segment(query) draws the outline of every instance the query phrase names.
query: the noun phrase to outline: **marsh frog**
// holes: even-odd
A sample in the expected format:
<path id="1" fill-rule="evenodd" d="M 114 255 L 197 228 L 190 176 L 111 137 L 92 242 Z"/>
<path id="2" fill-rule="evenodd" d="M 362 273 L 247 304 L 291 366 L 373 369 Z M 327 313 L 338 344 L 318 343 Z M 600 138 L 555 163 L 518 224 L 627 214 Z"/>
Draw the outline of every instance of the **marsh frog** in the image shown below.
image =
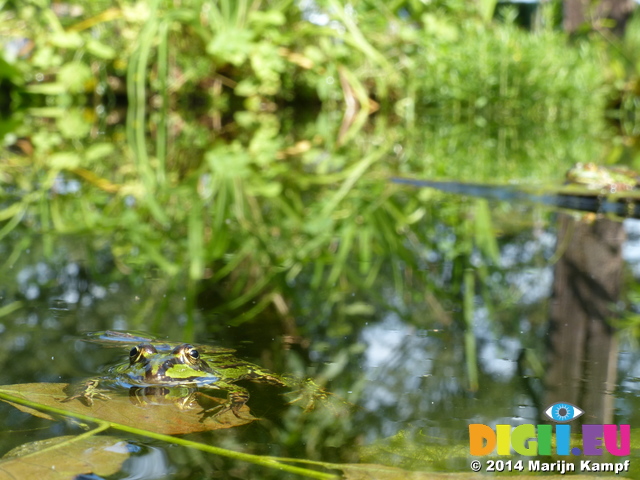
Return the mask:
<path id="1" fill-rule="evenodd" d="M 640 179 L 637 173 L 628 168 L 620 166 L 610 167 L 605 167 L 590 162 L 588 163 L 578 163 L 566 172 L 566 178 L 567 184 L 583 186 L 589 189 L 598 190 L 606 189 L 612 192 L 627 191 L 638 188 L 638 184 Z"/>
<path id="2" fill-rule="evenodd" d="M 279 376 L 250 363 L 240 360 L 226 350 L 213 353 L 202 353 L 192 345 L 186 343 L 175 346 L 167 344 L 157 345 L 150 343 L 140 343 L 129 351 L 129 362 L 108 368 L 106 375 L 90 379 L 83 383 L 77 393 L 66 398 L 64 402 L 79 399 L 92 406 L 94 398 L 106 400 L 108 396 L 103 393 L 105 388 L 129 388 L 131 392 L 145 390 L 175 392 L 184 397 L 186 403 L 190 392 L 203 389 L 218 389 L 227 391 L 227 402 L 217 408 L 216 415 L 230 410 L 236 415 L 249 399 L 248 391 L 234 382 L 248 380 L 284 387 L 299 387 L 306 388 L 316 385 L 309 381 L 304 382 L 285 376 Z"/>

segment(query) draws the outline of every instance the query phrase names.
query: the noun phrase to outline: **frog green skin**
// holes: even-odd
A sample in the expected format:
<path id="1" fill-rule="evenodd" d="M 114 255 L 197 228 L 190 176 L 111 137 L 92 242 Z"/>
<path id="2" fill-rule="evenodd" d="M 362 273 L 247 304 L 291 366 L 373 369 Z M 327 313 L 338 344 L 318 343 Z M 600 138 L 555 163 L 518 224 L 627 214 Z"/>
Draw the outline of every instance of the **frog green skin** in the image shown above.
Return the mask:
<path id="1" fill-rule="evenodd" d="M 116 388 L 121 387 L 128 388 L 132 391 L 152 387 L 165 387 L 171 390 L 187 390 L 192 392 L 196 389 L 218 389 L 228 391 L 228 400 L 214 415 L 230 410 L 236 415 L 249 399 L 248 390 L 234 383 L 245 379 L 283 387 L 291 387 L 300 386 L 300 382 L 287 377 L 278 376 L 250 363 L 242 361 L 229 353 L 202 354 L 191 344 L 181 344 L 171 349 L 171 345 L 155 345 L 143 343 L 131 349 L 128 364 L 117 365 L 108 369 L 108 375 L 87 380 L 83 385 L 80 392 L 65 398 L 64 403 L 76 399 L 82 399 L 91 406 L 94 398 L 108 399 L 100 387 Z"/>
<path id="2" fill-rule="evenodd" d="M 600 190 L 606 189 L 613 193 L 619 191 L 628 191 L 638 188 L 640 179 L 637 173 L 625 167 L 606 167 L 600 166 L 594 163 L 578 163 L 566 172 L 566 178 L 567 184 L 582 186 L 589 189 Z"/>

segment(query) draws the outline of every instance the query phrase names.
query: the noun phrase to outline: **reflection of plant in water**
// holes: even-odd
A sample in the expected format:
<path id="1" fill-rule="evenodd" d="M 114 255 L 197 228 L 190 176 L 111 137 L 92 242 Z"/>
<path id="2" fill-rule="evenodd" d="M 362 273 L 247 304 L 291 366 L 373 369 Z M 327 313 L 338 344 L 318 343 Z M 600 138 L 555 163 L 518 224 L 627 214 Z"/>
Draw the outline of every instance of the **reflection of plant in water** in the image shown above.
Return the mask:
<path id="1" fill-rule="evenodd" d="M 473 210 L 438 203 L 442 193 L 411 191 L 386 183 L 393 174 L 506 182 L 531 178 L 559 179 L 575 158 L 597 159 L 599 146 L 592 133 L 600 128 L 600 71 L 591 48 L 570 49 L 561 36 L 548 32 L 534 36 L 508 25 L 488 25 L 476 13 L 447 2 L 407 6 L 411 22 L 379 5 L 355 11 L 335 0 L 317 3 L 318 12 L 299 10 L 289 2 L 195 2 L 190 9 L 175 8 L 155 0 L 104 9 L 99 2 L 83 3 L 83 13 L 64 14 L 20 6 L 13 16 L 3 12 L 2 32 L 15 37 L 29 35 L 29 49 L 17 56 L 5 77 L 11 79 L 21 70 L 27 80 L 15 81 L 17 100 L 47 106 L 20 118 L 21 124 L 0 125 L 27 156 L 11 156 L 0 164 L 0 239 L 22 237 L 0 267 L 6 271 L 35 241 L 35 234 L 46 233 L 46 252 L 54 253 L 60 235 L 83 235 L 112 257 L 116 275 L 138 276 L 153 270 L 157 278 L 139 313 L 140 318 L 167 308 L 163 295 L 185 284 L 189 325 L 193 326 L 196 302 L 234 319 L 233 324 L 248 322 L 269 307 L 291 325 L 287 333 L 296 334 L 290 307 L 322 304 L 323 317 L 340 319 L 328 329 L 330 336 L 351 335 L 371 312 L 366 297 L 390 284 L 407 303 L 418 302 L 416 290 L 424 293 L 437 321 L 450 321 L 451 314 L 440 293 L 455 305 L 465 290 L 468 316 L 474 290 L 462 274 L 478 251 L 489 266 L 498 256 L 492 214 L 482 203 Z M 118 123 L 111 107 L 126 90 L 128 106 L 126 127 Z M 480 290 L 488 288 L 491 269 L 483 263 L 475 266 Z M 69 108 L 90 98 L 99 106 L 95 109 Z M 326 26 L 304 20 L 311 13 L 328 21 Z M 28 33 L 19 26 L 29 19 L 35 27 Z M 325 328 L 318 318 L 308 328 Z M 442 261 L 451 272 L 438 271 Z"/>
<path id="2" fill-rule="evenodd" d="M 287 351 L 287 372 L 310 377 L 349 401 L 368 395 L 378 382 L 387 388 L 389 402 L 342 417 L 319 411 L 303 416 L 300 409 L 289 409 L 279 425 L 267 425 L 259 435 L 287 455 L 304 438 L 308 455 L 354 461 L 405 447 L 400 441 L 361 453 L 332 447 L 364 441 L 365 436 L 411 417 L 421 419 L 414 427 L 402 425 L 407 439 L 421 431 L 425 415 L 453 417 L 458 434 L 466 428 L 459 422 L 475 414 L 461 392 L 487 382 L 486 372 L 476 368 L 472 324 L 481 315 L 491 318 L 486 337 L 507 338 L 523 324 L 539 325 L 547 311 L 517 304 L 519 293 L 495 266 L 507 259 L 513 262 L 505 275 L 516 274 L 525 262 L 505 254 L 504 245 L 529 256 L 531 247 L 514 221 L 544 223 L 515 205 L 492 205 L 389 184 L 391 175 L 496 183 L 562 182 L 565 170 L 576 161 L 601 159 L 602 68 L 591 46 L 569 47 L 562 36 L 549 31 L 535 35 L 479 17 L 466 2 L 399 2 L 397 15 L 382 1 L 348 7 L 335 0 L 315 2 L 318 11 L 303 11 L 293 2 L 190 2 L 190 9 L 176 8 L 179 2 L 123 1 L 115 5 L 81 1 L 84 13 L 66 15 L 18 3 L 16 17 L 0 11 L 0 35 L 29 36 L 28 49 L 0 68 L 0 82 L 12 82 L 12 107 L 33 107 L 0 124 L 0 133 L 13 150 L 0 161 L 0 276 L 22 274 L 16 285 L 1 285 L 0 316 L 28 331 L 40 287 L 42 303 L 53 297 L 62 303 L 68 283 L 77 283 L 78 326 L 102 328 L 118 321 L 171 335 L 193 336 L 196 329 L 213 335 L 241 323 L 242 341 L 258 331 L 268 367 L 280 344 L 308 347 L 320 371 L 312 371 L 296 352 Z M 378 379 L 358 363 L 364 351 L 362 330 L 393 315 L 411 332 L 435 337 L 419 358 L 450 367 L 445 374 L 429 371 L 411 356 L 413 345 L 402 341 Z M 0 358 L 25 365 L 43 362 L 35 354 L 2 348 Z M 80 265 L 82 274 L 38 274 L 43 257 L 62 270 Z M 505 387 L 485 396 L 485 405 L 497 405 L 518 393 Z M 56 375 L 79 367 L 72 356 L 56 359 Z M 127 298 L 127 285 L 139 285 L 140 301 Z M 83 300 L 102 304 L 86 316 Z M 416 384 L 401 398 L 394 394 L 407 386 L 407 377 Z M 53 318 L 71 329 L 72 315 Z M 467 331 L 466 345 L 454 334 Z M 19 25 L 26 20 L 34 27 L 27 32 Z"/>
<path id="3" fill-rule="evenodd" d="M 437 230 L 451 224 L 458 249 L 465 245 L 464 238 L 492 238 L 490 223 L 479 223 L 477 228 L 463 228 L 457 213 L 424 205 L 423 200 L 436 200 L 440 194 L 392 186 L 385 181 L 399 166 L 404 170 L 423 163 L 464 175 L 457 165 L 467 165 L 466 169 L 481 175 L 498 175 L 484 160 L 494 157 L 495 147 L 477 151 L 478 164 L 468 166 L 465 147 L 450 153 L 452 138 L 428 125 L 419 135 L 434 139 L 425 157 L 405 158 L 405 150 L 418 151 L 422 142 L 401 127 L 385 128 L 386 145 L 380 132 L 366 133 L 362 140 L 331 154 L 322 150 L 320 144 L 295 155 L 286 155 L 286 136 L 262 120 L 248 145 L 240 141 L 212 145 L 201 162 L 192 163 L 182 177 L 170 172 L 163 183 L 149 184 L 138 173 L 137 166 L 120 147 L 104 142 L 44 156 L 37 136 L 34 160 L 17 157 L 1 166 L 3 182 L 14 187 L 5 190 L 3 216 L 6 221 L 0 235 L 6 236 L 23 220 L 29 222 L 33 232 L 52 229 L 61 234 L 88 234 L 109 248 L 118 268 L 125 274 L 155 266 L 168 278 L 206 279 L 214 285 L 226 280 L 231 310 L 242 310 L 246 321 L 284 293 L 303 274 L 312 291 L 328 287 L 336 292 L 328 298 L 330 304 L 342 298 L 352 284 L 366 289 L 374 287 L 378 274 L 390 258 L 396 258 L 388 273 L 400 288 L 407 273 L 399 265 L 412 263 L 417 251 L 446 243 L 447 236 Z M 553 144 L 533 144 L 525 151 L 512 150 L 524 171 L 537 171 L 544 175 L 555 168 L 557 157 L 536 158 L 536 152 L 553 151 Z M 478 134 L 459 138 L 462 146 L 483 140 Z M 248 313 L 244 306 L 256 299 L 261 299 Z M 416 167 L 427 173 L 428 167 Z"/>

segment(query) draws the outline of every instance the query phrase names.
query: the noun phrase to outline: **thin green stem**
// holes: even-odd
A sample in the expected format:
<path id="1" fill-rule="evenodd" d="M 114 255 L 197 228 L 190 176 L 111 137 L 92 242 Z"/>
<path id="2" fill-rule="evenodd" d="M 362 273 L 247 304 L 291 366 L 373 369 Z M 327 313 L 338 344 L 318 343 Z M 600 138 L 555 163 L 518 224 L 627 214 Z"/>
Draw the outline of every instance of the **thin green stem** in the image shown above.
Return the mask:
<path id="1" fill-rule="evenodd" d="M 48 412 L 63 416 L 72 417 L 88 422 L 98 423 L 98 427 L 90 432 L 80 435 L 86 437 L 109 428 L 113 428 L 125 432 L 174 444 L 197 449 L 202 451 L 283 471 L 321 480 L 332 480 L 338 478 L 334 475 L 284 464 L 279 459 L 272 457 L 266 457 L 233 451 L 213 446 L 154 432 L 112 422 L 107 422 L 100 419 L 54 407 L 45 405 L 18 397 L 0 389 L 0 398 L 15 403 L 39 410 Z"/>

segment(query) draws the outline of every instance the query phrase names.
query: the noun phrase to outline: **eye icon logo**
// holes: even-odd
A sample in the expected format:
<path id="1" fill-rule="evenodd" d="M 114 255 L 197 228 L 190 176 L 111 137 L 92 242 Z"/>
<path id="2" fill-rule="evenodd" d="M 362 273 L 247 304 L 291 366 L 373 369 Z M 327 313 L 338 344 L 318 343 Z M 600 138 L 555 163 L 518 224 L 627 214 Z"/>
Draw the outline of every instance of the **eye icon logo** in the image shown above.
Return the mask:
<path id="1" fill-rule="evenodd" d="M 579 408 L 569 403 L 565 402 L 559 402 L 549 406 L 544 412 L 552 421 L 560 423 L 564 423 L 572 421 L 576 419 L 581 416 L 584 412 Z"/>

